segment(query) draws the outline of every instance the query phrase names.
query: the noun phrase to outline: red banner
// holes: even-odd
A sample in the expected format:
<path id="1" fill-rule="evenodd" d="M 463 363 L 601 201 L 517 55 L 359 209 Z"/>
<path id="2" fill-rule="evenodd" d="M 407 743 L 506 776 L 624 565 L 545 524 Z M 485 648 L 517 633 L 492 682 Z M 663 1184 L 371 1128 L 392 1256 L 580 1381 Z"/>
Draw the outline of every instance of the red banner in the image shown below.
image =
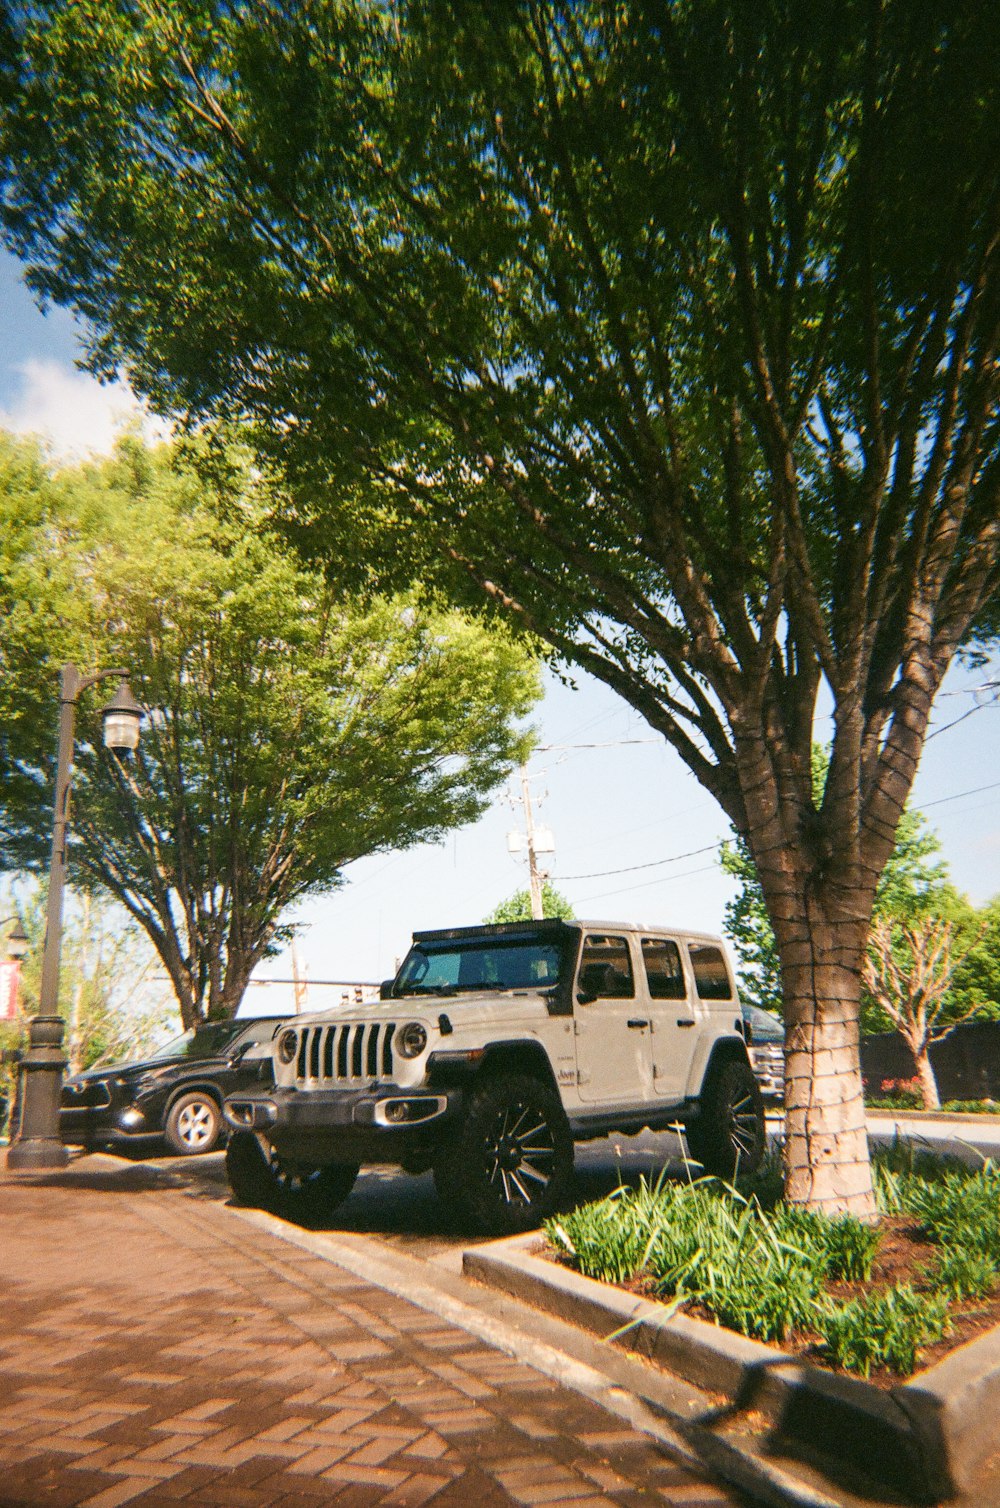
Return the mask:
<path id="1" fill-rule="evenodd" d="M 17 1014 L 18 989 L 20 964 L 18 960 L 0 961 L 0 1021 L 14 1019 Z"/>

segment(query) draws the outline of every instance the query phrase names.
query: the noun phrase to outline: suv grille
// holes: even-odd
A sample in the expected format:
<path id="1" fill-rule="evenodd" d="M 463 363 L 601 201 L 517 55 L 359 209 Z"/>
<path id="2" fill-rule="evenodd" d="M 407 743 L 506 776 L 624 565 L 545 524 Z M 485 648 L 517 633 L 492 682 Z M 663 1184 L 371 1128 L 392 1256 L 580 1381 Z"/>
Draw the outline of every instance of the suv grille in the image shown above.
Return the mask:
<path id="1" fill-rule="evenodd" d="M 99 1080 L 80 1083 L 68 1082 L 63 1085 L 61 1103 L 63 1108 L 105 1108 L 111 1104 L 111 1094 L 107 1081 Z"/>
<path id="2" fill-rule="evenodd" d="M 381 1079 L 393 1081 L 392 1043 L 396 1023 L 380 1021 L 313 1026 L 301 1028 L 295 1075 L 300 1080 L 340 1082 L 351 1081 L 368 1082 Z"/>

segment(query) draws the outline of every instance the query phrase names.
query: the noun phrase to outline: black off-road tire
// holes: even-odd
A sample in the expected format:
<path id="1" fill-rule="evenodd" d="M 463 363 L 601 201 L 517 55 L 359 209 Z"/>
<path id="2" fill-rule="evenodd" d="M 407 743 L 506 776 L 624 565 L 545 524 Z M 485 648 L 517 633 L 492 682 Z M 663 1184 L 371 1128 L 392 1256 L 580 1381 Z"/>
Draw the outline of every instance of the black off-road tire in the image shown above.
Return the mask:
<path id="1" fill-rule="evenodd" d="M 567 1203 L 572 1192 L 574 1152 L 572 1134 L 560 1098 L 553 1088 L 529 1074 L 497 1073 L 472 1088 L 462 1115 L 434 1166 L 436 1190 L 448 1209 L 483 1234 L 506 1235 L 530 1230 Z"/>
<path id="2" fill-rule="evenodd" d="M 766 1145 L 766 1135 L 763 1102 L 756 1079 L 749 1065 L 736 1058 L 726 1060 L 710 1071 L 702 1091 L 699 1116 L 686 1131 L 686 1139 L 691 1156 L 701 1163 L 707 1173 L 728 1181 L 739 1175 L 752 1174 L 761 1165 Z"/>
<path id="3" fill-rule="evenodd" d="M 260 1208 L 280 1217 L 307 1224 L 325 1219 L 348 1198 L 360 1170 L 357 1165 L 347 1164 L 304 1165 L 284 1160 L 271 1148 L 266 1148 L 252 1131 L 236 1131 L 231 1134 L 226 1151 L 226 1171 L 235 1202 L 246 1207 Z"/>
<path id="4" fill-rule="evenodd" d="M 216 1100 L 206 1091 L 196 1090 L 179 1095 L 170 1107 L 164 1126 L 164 1135 L 171 1148 L 178 1154 L 187 1156 L 210 1152 L 218 1145 L 223 1128 L 221 1112 Z"/>

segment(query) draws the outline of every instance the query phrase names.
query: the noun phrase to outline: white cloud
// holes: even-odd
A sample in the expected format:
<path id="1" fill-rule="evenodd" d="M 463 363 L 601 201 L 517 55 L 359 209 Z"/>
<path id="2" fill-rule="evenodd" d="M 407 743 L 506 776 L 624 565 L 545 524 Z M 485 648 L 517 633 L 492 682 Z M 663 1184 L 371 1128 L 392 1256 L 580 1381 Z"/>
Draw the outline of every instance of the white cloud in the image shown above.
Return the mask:
<path id="1" fill-rule="evenodd" d="M 109 454 L 121 429 L 138 419 L 147 438 L 166 438 L 170 427 L 147 414 L 131 389 L 123 382 L 101 384 L 89 374 L 55 361 L 31 358 L 13 367 L 21 387 L 8 407 L 0 407 L 0 428 L 22 435 L 37 435 L 59 459 L 81 458 L 89 454 Z"/>

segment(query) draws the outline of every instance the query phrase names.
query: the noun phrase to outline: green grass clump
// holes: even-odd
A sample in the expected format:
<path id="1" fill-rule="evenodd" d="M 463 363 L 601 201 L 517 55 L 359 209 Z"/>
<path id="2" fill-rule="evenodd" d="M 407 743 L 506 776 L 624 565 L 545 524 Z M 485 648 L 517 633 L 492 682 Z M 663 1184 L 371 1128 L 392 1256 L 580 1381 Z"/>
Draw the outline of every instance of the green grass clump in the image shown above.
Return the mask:
<path id="1" fill-rule="evenodd" d="M 828 1358 L 846 1369 L 868 1377 L 873 1366 L 883 1366 L 903 1376 L 911 1374 L 915 1368 L 921 1347 L 942 1338 L 948 1330 L 948 1298 L 945 1294 L 929 1295 L 917 1292 L 909 1283 L 882 1292 L 870 1294 L 841 1305 L 832 1305 L 819 1315 L 816 1327 Z"/>
<path id="2" fill-rule="evenodd" d="M 995 1260 L 984 1252 L 963 1248 L 944 1246 L 935 1263 L 926 1274 L 928 1282 L 937 1291 L 956 1301 L 983 1297 L 992 1292 L 1000 1275 L 1000 1270 Z"/>
<path id="3" fill-rule="evenodd" d="M 870 1278 L 882 1235 L 878 1227 L 858 1220 L 850 1215 L 826 1222 L 824 1237 L 827 1265 L 827 1275 L 832 1278 L 850 1281 L 866 1281 Z"/>
<path id="4" fill-rule="evenodd" d="M 601 1201 L 580 1207 L 571 1213 L 548 1221 L 545 1226 L 546 1233 L 555 1248 L 574 1257 L 579 1271 L 598 1280 L 615 1283 L 629 1282 L 646 1268 L 659 1233 L 661 1212 L 657 1206 L 655 1193 L 643 1181 L 638 1190 L 621 1187 Z M 662 1215 L 668 1214 L 665 1206 Z"/>
<path id="5" fill-rule="evenodd" d="M 1000 1168 L 987 1159 L 979 1169 L 971 1169 L 954 1160 L 909 1155 L 895 1146 L 873 1158 L 876 1174 L 876 1192 L 883 1211 L 913 1216 L 929 1240 L 946 1247 L 979 1251 L 1000 1266 Z"/>

